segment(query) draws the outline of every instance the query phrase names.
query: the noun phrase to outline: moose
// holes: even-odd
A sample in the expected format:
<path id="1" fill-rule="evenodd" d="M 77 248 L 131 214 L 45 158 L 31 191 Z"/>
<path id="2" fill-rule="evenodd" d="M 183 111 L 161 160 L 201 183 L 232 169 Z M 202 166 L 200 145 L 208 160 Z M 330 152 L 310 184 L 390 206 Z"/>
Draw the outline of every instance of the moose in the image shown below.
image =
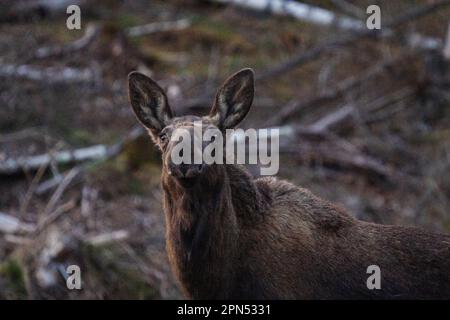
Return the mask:
<path id="1" fill-rule="evenodd" d="M 177 142 L 170 138 L 176 130 L 182 128 L 192 133 L 195 121 L 201 120 L 205 126 L 223 131 L 237 126 L 249 112 L 254 96 L 254 78 L 252 69 L 243 69 L 228 78 L 218 90 L 209 115 L 202 117 L 173 115 L 163 89 L 152 79 L 136 71 L 129 73 L 129 97 L 132 108 L 138 120 L 148 131 L 151 138 L 162 152 L 162 173 L 163 205 L 166 223 L 166 246 L 170 264 L 185 297 L 193 299 L 450 299 L 450 235 L 431 233 L 417 228 L 370 223 L 358 220 L 341 208 L 314 195 L 306 189 L 273 177 L 254 178 L 244 166 L 224 163 L 175 164 L 169 155 Z M 367 267 L 377 265 L 380 271 L 380 288 L 369 289 Z"/>

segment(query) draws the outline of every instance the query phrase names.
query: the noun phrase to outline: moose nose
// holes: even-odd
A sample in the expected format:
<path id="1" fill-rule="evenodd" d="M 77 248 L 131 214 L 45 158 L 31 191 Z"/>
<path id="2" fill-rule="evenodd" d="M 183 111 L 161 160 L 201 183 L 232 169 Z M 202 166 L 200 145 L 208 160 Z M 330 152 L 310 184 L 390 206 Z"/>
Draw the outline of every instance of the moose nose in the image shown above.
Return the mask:
<path id="1" fill-rule="evenodd" d="M 172 164 L 170 167 L 170 174 L 175 177 L 178 178 L 192 178 L 196 177 L 204 171 L 204 167 L 206 167 L 202 164 L 182 164 L 176 165 Z"/>

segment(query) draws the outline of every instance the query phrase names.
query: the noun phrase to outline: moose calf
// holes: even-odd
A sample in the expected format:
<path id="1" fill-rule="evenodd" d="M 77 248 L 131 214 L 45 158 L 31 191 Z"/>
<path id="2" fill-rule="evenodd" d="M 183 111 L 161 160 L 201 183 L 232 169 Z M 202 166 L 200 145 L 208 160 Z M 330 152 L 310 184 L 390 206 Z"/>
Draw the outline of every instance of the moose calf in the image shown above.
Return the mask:
<path id="1" fill-rule="evenodd" d="M 151 79 L 137 72 L 129 73 L 129 98 L 136 117 L 148 130 L 151 137 L 162 153 L 163 166 L 162 175 L 163 200 L 166 223 L 166 238 L 169 261 L 186 297 L 197 299 L 359 299 L 450 298 L 450 236 L 431 233 L 414 228 L 374 224 L 357 220 L 342 209 L 319 198 L 306 189 L 272 177 L 254 179 L 243 167 L 232 164 L 175 164 L 169 155 L 176 144 L 170 136 L 180 127 L 193 133 L 194 121 L 201 120 L 204 127 L 224 131 L 239 124 L 247 114 L 252 103 L 254 93 L 253 72 L 249 69 L 244 69 L 229 78 L 218 91 L 210 115 L 203 117 L 187 116 L 173 117 L 164 91 Z M 381 271 L 381 289 L 368 290 L 366 281 L 369 276 L 366 272 L 369 265 L 378 265 Z"/>

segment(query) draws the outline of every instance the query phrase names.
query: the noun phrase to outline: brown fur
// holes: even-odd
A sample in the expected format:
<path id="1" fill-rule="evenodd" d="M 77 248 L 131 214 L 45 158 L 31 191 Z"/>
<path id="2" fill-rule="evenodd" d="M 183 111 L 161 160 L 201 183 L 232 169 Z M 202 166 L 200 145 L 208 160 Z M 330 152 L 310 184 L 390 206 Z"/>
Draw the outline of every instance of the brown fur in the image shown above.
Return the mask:
<path id="1" fill-rule="evenodd" d="M 197 299 L 333 299 L 377 298 L 385 299 L 430 298 L 450 299 L 450 236 L 430 233 L 415 228 L 381 225 L 358 221 L 343 210 L 313 195 L 307 190 L 274 178 L 253 179 L 244 168 L 236 165 L 209 165 L 199 177 L 187 182 L 168 174 L 170 167 L 170 144 L 162 144 L 155 135 L 156 130 L 144 122 L 163 152 L 162 187 L 164 191 L 164 209 L 167 227 L 166 232 L 167 249 L 170 262 L 186 297 Z M 378 265 L 381 270 L 381 290 L 369 290 L 365 283 L 369 276 L 366 272 L 368 265 Z M 197 117 L 172 118 L 162 132 L 168 134 L 178 127 L 189 127 Z M 248 88 L 240 88 L 235 74 L 233 82 L 232 98 L 240 102 L 239 92 L 244 92 L 248 100 Z M 247 110 L 234 110 L 234 117 L 238 116 L 240 122 Z M 214 116 L 202 118 L 209 125 L 214 125 Z M 241 82 L 247 86 L 251 78 Z M 226 103 L 222 109 L 227 110 Z M 217 119 L 227 118 L 223 115 Z"/>
<path id="2" fill-rule="evenodd" d="M 204 299 L 219 298 L 310 299 L 381 298 L 450 298 L 450 236 L 431 234 L 418 229 L 367 223 L 354 219 L 344 211 L 313 195 L 307 190 L 273 178 L 252 179 L 243 168 L 231 165 L 222 165 L 192 188 L 187 190 L 178 188 L 163 174 L 164 203 L 167 225 L 167 247 L 170 261 L 187 297 Z M 381 290 L 369 290 L 366 286 L 366 268 L 374 263 L 381 268 Z"/>

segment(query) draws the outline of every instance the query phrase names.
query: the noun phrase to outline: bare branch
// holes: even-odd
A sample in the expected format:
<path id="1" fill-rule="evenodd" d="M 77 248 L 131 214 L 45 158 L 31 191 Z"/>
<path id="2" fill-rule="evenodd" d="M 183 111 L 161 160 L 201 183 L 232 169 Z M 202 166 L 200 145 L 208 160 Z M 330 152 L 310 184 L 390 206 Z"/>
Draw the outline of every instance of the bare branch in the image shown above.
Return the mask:
<path id="1" fill-rule="evenodd" d="M 85 242 L 91 245 L 96 246 L 104 245 L 113 242 L 121 241 L 126 239 L 130 236 L 127 230 L 117 230 L 115 231 L 101 234 L 89 237 L 85 240 Z"/>
<path id="2" fill-rule="evenodd" d="M 34 229 L 34 225 L 20 221 L 20 220 L 13 216 L 0 212 L 0 232 L 9 234 L 13 233 L 28 232 L 32 232 Z"/>
<path id="3" fill-rule="evenodd" d="M 313 131 L 318 132 L 324 132 L 326 131 L 332 126 L 343 121 L 349 117 L 355 111 L 354 107 L 350 105 L 347 105 L 333 112 L 328 114 L 312 124 L 308 127 Z"/>
<path id="4" fill-rule="evenodd" d="M 34 237 L 35 237 L 39 234 L 55 221 L 63 214 L 72 209 L 76 206 L 76 202 L 73 200 L 71 200 L 59 206 L 54 210 L 45 216 L 38 224 L 34 231 Z"/>
<path id="5" fill-rule="evenodd" d="M 44 215 L 46 216 L 52 212 L 65 191 L 74 177 L 78 174 L 78 170 L 75 169 L 77 168 L 73 168 L 64 178 L 61 182 L 58 187 L 53 194 L 48 203 L 44 211 Z"/>
<path id="6" fill-rule="evenodd" d="M 42 59 L 51 57 L 60 56 L 82 50 L 83 49 L 89 46 L 98 35 L 100 28 L 95 25 L 88 25 L 86 29 L 85 33 L 82 38 L 76 40 L 68 44 L 61 46 L 55 46 L 39 48 L 35 53 L 34 58 L 38 59 Z"/>
<path id="7" fill-rule="evenodd" d="M 326 26 L 336 26 L 341 29 L 352 30 L 360 30 L 365 27 L 364 23 L 356 19 L 345 17 L 339 17 L 331 11 L 315 6 L 299 2 L 280 0 L 254 0 L 250 1 L 242 0 L 214 0 L 214 1 L 227 4 L 231 4 L 248 8 L 253 10 L 262 11 L 268 11 L 275 14 L 288 15 L 300 20 Z"/>
<path id="8" fill-rule="evenodd" d="M 59 164 L 63 164 L 91 160 L 103 159 L 108 155 L 109 151 L 105 145 L 96 145 L 90 147 L 82 148 L 72 151 L 64 151 L 56 152 L 53 154 L 45 154 L 27 157 L 21 157 L 17 159 L 7 159 L 0 164 L 0 173 L 5 174 L 11 174 L 25 170 L 35 170 L 42 166 L 47 167 L 53 161 Z"/>
<path id="9" fill-rule="evenodd" d="M 191 21 L 188 19 L 180 19 L 175 21 L 169 21 L 155 22 L 139 26 L 130 27 L 126 32 L 127 36 L 132 37 L 136 37 L 150 34 L 158 32 L 171 31 L 177 31 L 185 29 L 191 27 Z"/>
<path id="10" fill-rule="evenodd" d="M 445 59 L 450 60 L 450 21 L 448 25 L 446 40 L 445 41 L 445 45 L 443 51 L 443 57 L 444 55 Z"/>
<path id="11" fill-rule="evenodd" d="M 49 83 L 86 83 L 97 82 L 99 77 L 92 69 L 79 69 L 68 67 L 41 67 L 29 65 L 0 64 L 0 78 L 19 78 L 37 81 L 43 81 Z"/>

